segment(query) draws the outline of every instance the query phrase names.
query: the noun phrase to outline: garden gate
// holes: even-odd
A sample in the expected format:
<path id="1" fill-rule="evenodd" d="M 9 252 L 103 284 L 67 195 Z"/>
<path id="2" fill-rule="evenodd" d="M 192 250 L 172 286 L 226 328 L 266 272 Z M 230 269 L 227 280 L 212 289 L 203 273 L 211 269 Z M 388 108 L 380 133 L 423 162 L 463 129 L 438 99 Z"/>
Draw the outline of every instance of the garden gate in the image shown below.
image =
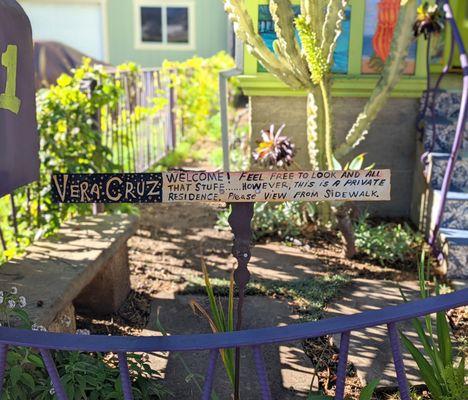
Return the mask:
<path id="1" fill-rule="evenodd" d="M 125 400 L 133 399 L 130 376 L 126 356 L 127 352 L 143 352 L 166 351 L 177 352 L 207 350 L 210 354 L 202 396 L 204 400 L 210 399 L 219 349 L 236 348 L 236 383 L 239 383 L 240 349 L 248 346 L 253 352 L 263 400 L 272 399 L 266 369 L 262 356 L 261 345 L 279 343 L 339 333 L 341 337 L 335 399 L 343 399 L 344 394 L 348 348 L 351 331 L 383 324 L 387 325 L 402 400 L 410 400 L 410 394 L 403 363 L 397 327 L 397 322 L 464 305 L 468 302 L 468 289 L 449 294 L 366 312 L 308 323 L 279 327 L 245 330 L 241 330 L 244 289 L 250 277 L 247 266 L 251 255 L 251 222 L 254 201 L 293 201 L 297 200 L 314 201 L 377 201 L 390 199 L 390 170 L 368 170 L 363 171 L 306 171 L 228 172 L 180 171 L 157 173 L 131 174 L 60 174 L 52 176 L 52 189 L 54 200 L 59 202 L 112 203 L 119 202 L 142 203 L 215 201 L 231 203 L 232 211 L 229 220 L 234 235 L 233 254 L 238 262 L 234 275 L 239 291 L 237 310 L 236 332 L 214 334 L 178 335 L 167 337 L 111 337 L 94 335 L 79 337 L 73 335 L 0 328 L 0 380 L 3 380 L 8 345 L 29 346 L 39 348 L 59 400 L 67 399 L 51 354 L 50 349 L 87 351 L 114 352 L 118 354 L 120 374 Z"/>
<path id="2" fill-rule="evenodd" d="M 335 399 L 343 399 L 349 339 L 351 331 L 382 324 L 387 325 L 402 400 L 410 400 L 408 384 L 406 379 L 396 323 L 401 321 L 468 304 L 468 289 L 448 294 L 377 310 L 313 322 L 280 327 L 246 330 L 241 330 L 244 289 L 250 276 L 247 266 L 250 258 L 251 224 L 254 201 L 378 201 L 390 199 L 390 170 L 369 170 L 365 171 L 284 171 L 227 173 L 219 172 L 194 172 L 182 171 L 162 173 L 132 174 L 54 175 L 51 181 L 55 200 L 59 202 L 84 203 L 105 203 L 128 202 L 132 203 L 206 201 L 228 202 L 232 204 L 232 212 L 229 219 L 234 235 L 233 254 L 238 263 L 234 278 L 239 289 L 237 309 L 237 331 L 217 334 L 179 335 L 168 337 L 113 337 L 92 335 L 86 336 L 42 332 L 0 327 L 0 386 L 4 379 L 8 346 L 24 346 L 36 348 L 41 354 L 59 400 L 67 399 L 50 350 L 59 350 L 97 352 L 117 352 L 123 392 L 126 400 L 133 399 L 131 384 L 126 356 L 126 352 L 181 351 L 208 350 L 210 355 L 202 396 L 204 400 L 210 399 L 217 357 L 220 349 L 236 348 L 236 370 L 239 370 L 240 348 L 249 347 L 253 350 L 263 400 L 271 399 L 266 370 L 262 357 L 261 345 L 288 342 L 301 339 L 341 333 L 341 339 Z M 0 101 L 0 112 L 6 112 L 5 107 Z"/>

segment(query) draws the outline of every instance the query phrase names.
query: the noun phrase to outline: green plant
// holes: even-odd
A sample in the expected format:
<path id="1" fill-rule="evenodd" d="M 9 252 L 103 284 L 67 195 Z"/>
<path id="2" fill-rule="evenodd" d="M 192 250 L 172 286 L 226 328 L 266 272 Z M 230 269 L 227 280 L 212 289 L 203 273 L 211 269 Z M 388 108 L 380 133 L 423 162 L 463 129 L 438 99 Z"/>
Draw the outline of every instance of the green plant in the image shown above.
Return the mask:
<path id="1" fill-rule="evenodd" d="M 418 317 L 412 320 L 413 326 L 423 347 L 424 351 L 420 351 L 407 336 L 400 332 L 403 343 L 418 366 L 420 375 L 428 388 L 433 400 L 458 400 L 468 398 L 468 386 L 465 382 L 466 374 L 464 354 L 460 354 L 460 359 L 457 366 L 454 348 L 450 335 L 450 326 L 444 312 L 437 312 L 435 319 L 435 333 L 433 327 L 433 318 L 430 314 L 424 317 L 424 325 Z M 419 275 L 420 297 L 424 299 L 430 296 L 430 291 L 426 282 L 430 265 L 423 251 L 419 264 Z M 435 294 L 439 295 L 439 288 L 436 281 L 435 286 Z M 406 297 L 400 289 L 403 299 L 407 301 Z"/>
<path id="2" fill-rule="evenodd" d="M 311 222 L 316 212 L 315 203 L 305 202 L 285 202 L 281 203 L 255 203 L 252 224 L 254 239 L 258 240 L 263 237 L 278 237 L 281 239 L 287 239 L 293 237 L 299 236 L 304 228 Z M 228 227 L 228 220 L 230 209 L 222 210 L 218 215 L 218 219 L 217 226 L 224 229 Z"/>
<path id="3" fill-rule="evenodd" d="M 72 204 L 53 204 L 50 194 L 50 173 L 57 172 L 92 173 L 99 172 L 116 172 L 127 168 L 129 155 L 132 150 L 132 130 L 136 129 L 144 118 L 157 112 L 165 105 L 166 101 L 156 92 L 149 107 L 135 107 L 130 114 L 126 111 L 117 112 L 118 104 L 125 90 L 120 83 L 118 76 L 125 72 L 134 84 L 128 84 L 129 96 L 132 97 L 131 87 L 138 87 L 139 68 L 133 64 L 120 65 L 114 77 L 99 66 L 92 67 L 89 59 L 84 59 L 83 65 L 75 70 L 71 75 L 63 74 L 57 79 L 57 84 L 37 92 L 37 118 L 40 141 L 40 178 L 38 182 L 19 189 L 9 196 L 0 199 L 0 225 L 5 249 L 0 252 L 0 263 L 12 258 L 34 240 L 52 233 L 58 229 L 62 221 L 77 215 L 89 214 L 91 210 L 89 205 Z M 127 205 L 114 205 L 108 208 L 116 212 L 135 210 Z M 83 82 L 96 82 L 94 89 L 87 92 L 83 90 Z M 17 231 L 13 228 L 14 224 L 12 216 L 12 198 L 15 202 Z M 113 140 L 110 144 L 104 138 L 103 131 L 112 132 Z M 122 146 L 118 153 L 115 148 L 116 138 L 121 139 Z M 111 124 L 108 117 L 111 113 L 116 115 Z"/>
<path id="4" fill-rule="evenodd" d="M 372 224 L 368 221 L 368 214 L 364 213 L 354 225 L 354 232 L 356 240 L 356 246 L 358 250 L 364 253 L 382 265 L 391 264 L 398 262 L 403 262 L 409 260 L 415 260 L 419 252 L 422 245 L 422 236 L 405 223 L 390 223 L 380 222 L 376 225 Z"/>
<path id="5" fill-rule="evenodd" d="M 210 313 L 203 308 L 197 301 L 193 300 L 190 303 L 193 311 L 198 312 L 207 320 L 211 328 L 214 333 L 223 332 L 230 332 L 234 331 L 234 276 L 233 271 L 230 276 L 228 299 L 228 303 L 226 313 L 220 299 L 215 296 L 206 265 L 203 261 L 202 266 L 204 278 L 204 283 L 210 306 Z M 234 349 L 230 348 L 228 349 L 220 349 L 220 354 L 227 374 L 231 384 L 234 388 L 235 382 L 235 372 Z"/>
<path id="6" fill-rule="evenodd" d="M 169 76 L 171 83 L 176 95 L 176 102 L 177 106 L 174 110 L 176 114 L 176 119 L 180 125 L 184 138 L 193 136 L 198 140 L 203 137 L 220 138 L 218 75 L 220 71 L 234 67 L 234 60 L 224 52 L 220 52 L 209 58 L 194 57 L 182 62 L 164 61 L 163 66 L 163 73 Z M 231 78 L 231 91 L 237 87 L 237 81 Z"/>
<path id="7" fill-rule="evenodd" d="M 120 379 L 117 356 L 111 352 L 107 354 L 60 351 L 54 351 L 52 355 L 65 390 L 70 400 L 96 399 L 95 400 L 121 399 L 123 395 Z M 36 350 L 23 347 L 12 346 L 8 351 L 2 395 L 2 399 L 11 400 L 53 400 L 55 391 L 52 386 L 43 361 Z M 160 384 L 160 374 L 151 368 L 146 355 L 129 353 L 127 357 L 134 398 L 139 400 L 160 399 L 171 393 Z M 28 314 L 22 309 L 26 304 L 26 299 L 18 294 L 15 286 L 10 292 L 3 292 L 0 296 L 0 319 L 2 324 L 9 326 L 13 325 L 18 326 L 18 319 L 24 327 L 34 330 L 46 331 L 44 327 L 32 324 Z M 77 330 L 77 333 L 90 334 L 88 330 Z"/>
<path id="8" fill-rule="evenodd" d="M 245 43 L 247 48 L 267 70 L 292 89 L 299 89 L 307 91 L 307 129 L 308 151 L 311 168 L 325 170 L 334 168 L 333 158 L 341 160 L 364 139 L 372 122 L 383 107 L 392 90 L 402 75 L 408 50 L 413 39 L 412 26 L 416 18 L 417 0 L 408 0 L 402 1 L 397 25 L 394 32 L 390 53 L 386 61 L 381 75 L 363 111 L 359 115 L 343 142 L 338 143 L 334 132 L 331 90 L 333 58 L 348 0 L 301 0 L 301 15 L 295 18 L 290 0 L 270 0 L 269 4 L 277 38 L 273 44 L 274 52 L 270 51 L 256 30 L 243 0 L 224 0 L 226 11 L 233 24 L 236 35 Z M 329 219 L 329 206 L 325 203 L 321 208 L 322 221 L 326 223 Z M 300 41 L 296 36 L 296 28 Z"/>

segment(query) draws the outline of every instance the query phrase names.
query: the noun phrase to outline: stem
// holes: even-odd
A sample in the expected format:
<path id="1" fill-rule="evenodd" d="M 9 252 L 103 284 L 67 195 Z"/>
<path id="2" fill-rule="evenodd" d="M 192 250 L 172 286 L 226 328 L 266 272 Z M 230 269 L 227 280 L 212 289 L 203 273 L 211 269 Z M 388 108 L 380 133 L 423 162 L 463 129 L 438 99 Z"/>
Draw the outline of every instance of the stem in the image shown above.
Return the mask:
<path id="1" fill-rule="evenodd" d="M 326 144 L 326 140 L 327 118 L 325 110 L 330 111 L 329 102 L 326 108 L 324 105 L 324 96 L 319 94 L 318 90 L 322 91 L 322 88 L 315 88 L 309 92 L 307 98 L 307 129 L 308 149 L 310 161 L 312 169 L 327 170 Z M 330 220 L 330 204 L 326 202 L 318 202 L 317 207 L 320 221 L 323 225 L 327 225 Z M 330 116 L 328 116 L 328 121 L 330 121 Z"/>
<path id="2" fill-rule="evenodd" d="M 325 117 L 325 122 L 324 120 L 325 128 L 325 136 L 324 147 L 327 164 L 327 169 L 332 170 L 333 168 L 333 152 L 332 143 L 333 139 L 331 115 L 331 108 L 329 90 L 328 92 L 329 85 L 322 80 L 319 85 L 322 97 L 323 106 Z"/>

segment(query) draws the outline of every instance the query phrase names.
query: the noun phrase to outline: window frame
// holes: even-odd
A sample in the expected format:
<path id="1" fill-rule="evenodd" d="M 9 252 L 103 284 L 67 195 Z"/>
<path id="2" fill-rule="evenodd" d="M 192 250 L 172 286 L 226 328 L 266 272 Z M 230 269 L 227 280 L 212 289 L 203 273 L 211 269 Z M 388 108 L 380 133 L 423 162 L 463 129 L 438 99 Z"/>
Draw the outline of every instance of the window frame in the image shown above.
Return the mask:
<path id="1" fill-rule="evenodd" d="M 134 47 L 138 50 L 171 50 L 188 51 L 195 50 L 195 4 L 193 0 L 134 0 Z M 188 13 L 188 43 L 173 43 L 167 42 L 167 8 L 186 8 Z M 162 28 L 162 43 L 143 41 L 142 34 L 141 18 L 142 16 L 141 10 L 146 7 L 161 8 Z"/>

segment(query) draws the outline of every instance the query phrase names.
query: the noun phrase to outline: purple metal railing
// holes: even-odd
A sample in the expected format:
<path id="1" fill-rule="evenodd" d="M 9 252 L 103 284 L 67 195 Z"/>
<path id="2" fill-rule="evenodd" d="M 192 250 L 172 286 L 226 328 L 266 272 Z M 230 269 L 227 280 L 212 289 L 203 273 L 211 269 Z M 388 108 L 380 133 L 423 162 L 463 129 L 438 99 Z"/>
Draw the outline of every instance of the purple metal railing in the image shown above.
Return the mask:
<path id="1" fill-rule="evenodd" d="M 272 398 L 268 382 L 267 373 L 261 350 L 261 345 L 284 343 L 309 338 L 342 333 L 342 339 L 340 347 L 335 399 L 343 400 L 350 332 L 380 325 L 387 325 L 401 399 L 410 400 L 409 389 L 402 357 L 397 323 L 441 311 L 468 305 L 468 288 L 452 293 L 409 302 L 386 308 L 311 322 L 278 327 L 255 329 L 224 333 L 212 334 L 182 335 L 146 337 L 124 337 L 99 335 L 81 336 L 69 334 L 43 332 L 0 327 L 0 384 L 3 384 L 7 346 L 20 346 L 38 349 L 43 359 L 57 396 L 58 400 L 68 400 L 51 354 L 51 350 L 98 352 L 114 352 L 118 354 L 120 376 L 125 400 L 133 400 L 130 377 L 126 357 L 126 352 L 162 352 L 211 351 L 202 394 L 202 400 L 210 400 L 219 349 L 249 347 L 253 352 L 262 399 L 268 400 Z"/>
<path id="2" fill-rule="evenodd" d="M 421 113 L 421 117 L 425 116 L 428 106 L 430 107 L 432 126 L 432 141 L 431 148 L 423 154 L 422 159 L 423 164 L 426 164 L 428 155 L 433 149 L 436 140 L 435 107 L 436 95 L 442 80 L 449 70 L 451 66 L 453 58 L 455 44 L 459 51 L 463 77 L 463 84 L 461 104 L 456 128 L 454 141 L 448 161 L 441 189 L 440 202 L 438 206 L 433 229 L 430 234 L 429 243 L 433 249 L 434 253 L 437 253 L 437 239 L 441 224 L 449 190 L 457 158 L 460 150 L 462 146 L 468 110 L 468 59 L 463 41 L 459 30 L 453 15 L 453 11 L 448 0 L 439 0 L 438 4 L 443 7 L 445 13 L 445 17 L 451 28 L 451 36 L 450 51 L 448 61 L 435 84 L 434 88 L 430 88 L 430 62 L 427 63 L 428 85 L 426 93 L 425 103 Z"/>

